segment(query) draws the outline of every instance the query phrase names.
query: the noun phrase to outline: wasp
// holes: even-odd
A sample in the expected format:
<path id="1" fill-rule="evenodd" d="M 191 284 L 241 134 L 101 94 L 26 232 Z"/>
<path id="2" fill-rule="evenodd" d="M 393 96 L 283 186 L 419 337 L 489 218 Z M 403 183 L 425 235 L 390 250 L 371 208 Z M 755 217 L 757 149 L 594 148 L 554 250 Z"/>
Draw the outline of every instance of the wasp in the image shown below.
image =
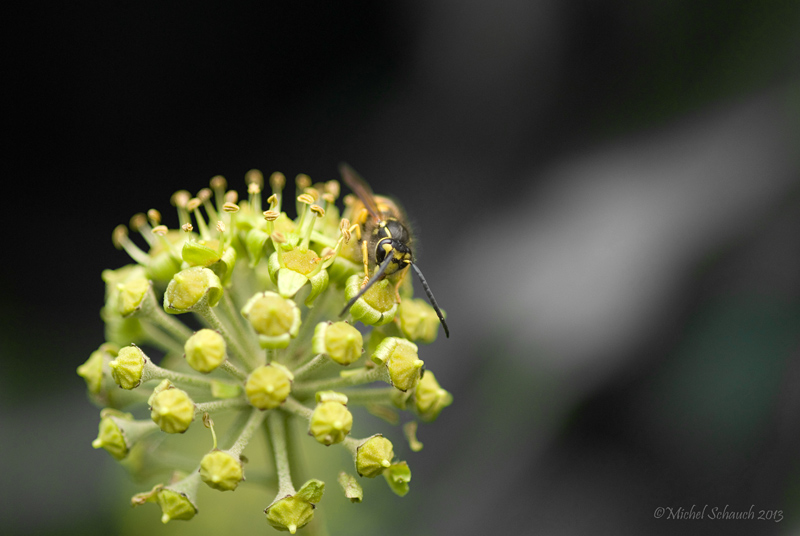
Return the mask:
<path id="1" fill-rule="evenodd" d="M 404 215 L 397 205 L 387 198 L 375 196 L 366 181 L 346 163 L 341 163 L 339 167 L 342 178 L 363 205 L 364 210 L 354 210 L 361 253 L 367 276 L 366 281 L 357 295 L 350 300 L 339 315 L 343 316 L 358 299 L 373 285 L 384 277 L 397 274 L 401 282 L 410 266 L 417 275 L 429 301 L 436 313 L 447 337 L 449 338 L 449 328 L 426 280 L 417 265 L 411 247 L 412 237 L 403 221 Z M 374 275 L 369 280 L 369 265 L 379 266 Z"/>

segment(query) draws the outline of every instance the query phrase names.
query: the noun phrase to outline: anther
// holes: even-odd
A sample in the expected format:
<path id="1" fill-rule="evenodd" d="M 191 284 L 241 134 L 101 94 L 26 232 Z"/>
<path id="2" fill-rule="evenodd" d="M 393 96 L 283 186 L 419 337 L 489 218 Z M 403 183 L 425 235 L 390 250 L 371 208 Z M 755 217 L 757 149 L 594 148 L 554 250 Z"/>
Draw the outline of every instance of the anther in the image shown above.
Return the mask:
<path id="1" fill-rule="evenodd" d="M 160 225 L 153 228 L 152 231 L 154 234 L 162 236 L 166 235 L 168 231 L 168 228 L 164 225 Z"/>
<path id="2" fill-rule="evenodd" d="M 260 193 L 264 183 L 262 171 L 255 169 L 250 169 L 245 175 L 245 183 L 249 185 L 254 184 L 258 185 Z"/>
<path id="3" fill-rule="evenodd" d="M 193 211 L 197 209 L 201 204 L 201 200 L 195 197 L 196 198 L 191 198 L 186 204 L 185 206 L 188 211 Z"/>
<path id="4" fill-rule="evenodd" d="M 227 187 L 227 182 L 225 178 L 220 175 L 215 175 L 210 181 L 210 185 L 212 189 L 217 190 L 223 190 Z"/>
<path id="5" fill-rule="evenodd" d="M 223 211 L 229 213 L 235 213 L 239 211 L 239 206 L 232 202 L 226 202 L 223 206 Z"/>
<path id="6" fill-rule="evenodd" d="M 314 202 L 314 197 L 308 194 L 301 194 L 301 195 L 297 197 L 297 200 L 302 203 L 310 205 Z"/>
<path id="7" fill-rule="evenodd" d="M 248 194 L 252 195 L 259 194 L 261 191 L 261 186 L 256 183 L 252 183 L 248 184 Z"/>
<path id="8" fill-rule="evenodd" d="M 170 201 L 173 206 L 178 207 L 185 207 L 188 202 L 191 198 L 191 194 L 185 190 L 179 190 L 173 194 Z"/>
<path id="9" fill-rule="evenodd" d="M 144 227 L 147 223 L 147 217 L 142 213 L 138 213 L 132 216 L 130 220 L 129 225 L 131 229 L 137 232 Z"/>
<path id="10" fill-rule="evenodd" d="M 301 173 L 297 175 L 295 180 L 297 186 L 300 191 L 302 191 L 310 186 L 311 186 L 311 180 L 309 176 Z"/>
<path id="11" fill-rule="evenodd" d="M 324 209 L 318 205 L 313 204 L 310 208 L 311 211 L 318 215 L 318 217 L 323 217 L 325 213 Z"/>
<path id="12" fill-rule="evenodd" d="M 200 200 L 202 202 L 204 202 L 208 200 L 212 197 L 212 193 L 211 189 L 207 188 L 203 188 L 197 193 L 196 198 Z"/>
<path id="13" fill-rule="evenodd" d="M 319 199 L 320 195 L 319 191 L 317 189 L 310 187 L 304 189 L 304 193 L 307 194 L 311 195 L 314 199 L 315 201 Z"/>
<path id="14" fill-rule="evenodd" d="M 272 190 L 278 192 L 284 188 L 286 180 L 284 174 L 280 172 L 275 172 L 271 174 L 269 181 Z"/>
<path id="15" fill-rule="evenodd" d="M 224 198 L 226 203 L 233 203 L 233 204 L 237 203 L 238 199 L 238 194 L 235 190 L 231 190 L 231 191 L 226 192 Z"/>
<path id="16" fill-rule="evenodd" d="M 181 229 L 185 232 L 191 232 L 193 229 L 193 227 L 191 223 L 187 223 L 183 225 L 182 224 Z"/>
<path id="17" fill-rule="evenodd" d="M 263 214 L 265 220 L 268 221 L 274 221 L 279 217 L 279 213 L 271 210 L 267 211 L 264 211 Z"/>
<path id="18" fill-rule="evenodd" d="M 114 230 L 112 234 L 112 242 L 116 249 L 123 249 L 123 242 L 126 241 L 128 234 L 127 228 L 123 225 L 118 225 Z"/>
<path id="19" fill-rule="evenodd" d="M 151 225 L 155 226 L 161 224 L 161 214 L 158 210 L 154 209 L 148 209 L 147 216 L 149 221 Z"/>
<path id="20" fill-rule="evenodd" d="M 331 195 L 336 199 L 340 193 L 340 185 L 338 181 L 334 180 L 330 180 L 325 183 L 325 192 Z"/>

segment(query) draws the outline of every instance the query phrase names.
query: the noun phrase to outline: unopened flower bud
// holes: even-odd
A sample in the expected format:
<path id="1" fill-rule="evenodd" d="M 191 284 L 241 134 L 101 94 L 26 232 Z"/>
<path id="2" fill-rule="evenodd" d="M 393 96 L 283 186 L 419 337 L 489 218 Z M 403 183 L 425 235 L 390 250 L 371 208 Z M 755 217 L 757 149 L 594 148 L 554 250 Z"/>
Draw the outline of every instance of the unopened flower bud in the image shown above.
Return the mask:
<path id="1" fill-rule="evenodd" d="M 363 350 L 363 338 L 360 332 L 354 327 L 346 322 L 321 322 L 316 326 L 312 340 L 312 351 L 316 354 L 324 354 L 337 363 L 345 366 L 351 364 L 360 358 Z"/>
<path id="2" fill-rule="evenodd" d="M 298 529 L 306 525 L 313 517 L 314 504 L 321 499 L 324 489 L 324 482 L 312 479 L 304 484 L 302 488 L 295 494 L 275 500 L 265 511 L 267 515 L 267 520 L 274 528 L 295 534 Z"/>
<path id="3" fill-rule="evenodd" d="M 370 478 L 380 475 L 383 471 L 391 466 L 391 461 L 394 457 L 393 446 L 391 442 L 380 434 L 371 437 L 358 446 L 356 457 L 356 469 L 359 475 Z"/>
<path id="4" fill-rule="evenodd" d="M 216 369 L 225 360 L 226 352 L 226 344 L 224 338 L 217 332 L 210 329 L 201 329 L 191 336 L 186 342 L 184 346 L 185 354 L 187 362 L 193 369 L 203 373 L 208 373 Z"/>
<path id="5" fill-rule="evenodd" d="M 265 348 L 285 348 L 293 338 L 297 336 L 301 321 L 300 311 L 294 301 L 286 299 L 274 292 L 263 292 L 253 296 L 242 309 L 242 315 L 248 319 L 258 334 L 261 346 Z"/>
<path id="6" fill-rule="evenodd" d="M 391 337 L 387 337 L 381 341 L 371 358 L 377 364 L 386 363 L 393 386 L 402 391 L 406 391 L 414 387 L 419 379 L 421 370 L 424 362 L 418 359 L 418 347 L 406 339 Z"/>
<path id="7" fill-rule="evenodd" d="M 327 446 L 341 442 L 349 433 L 352 427 L 353 419 L 351 412 L 347 409 L 345 405 L 337 401 L 326 401 L 318 404 L 315 409 L 310 420 L 309 433 L 319 442 Z"/>
<path id="8" fill-rule="evenodd" d="M 78 375 L 84 378 L 88 391 L 93 394 L 97 394 L 101 391 L 103 383 L 103 370 L 106 359 L 108 359 L 108 352 L 101 347 L 90 355 L 86 362 L 77 368 Z"/>
<path id="9" fill-rule="evenodd" d="M 209 486 L 214 489 L 222 491 L 233 491 L 243 479 L 243 469 L 241 459 L 225 451 L 215 450 L 205 455 L 202 459 L 200 465 L 200 474 L 203 481 Z"/>
<path id="10" fill-rule="evenodd" d="M 161 521 L 165 524 L 172 520 L 191 520 L 197 512 L 196 499 L 197 489 L 200 479 L 199 474 L 195 472 L 175 484 L 171 484 L 161 489 L 156 496 L 156 500 L 162 511 Z"/>
<path id="11" fill-rule="evenodd" d="M 137 421 L 129 414 L 106 409 L 101 412 L 101 419 L 97 438 L 91 443 L 94 448 L 103 448 L 118 460 L 125 458 L 134 444 L 148 434 L 158 429 L 150 421 Z"/>
<path id="12" fill-rule="evenodd" d="M 122 283 L 118 284 L 119 297 L 118 300 L 118 310 L 123 317 L 129 316 L 140 309 L 143 301 L 150 287 L 150 281 L 144 277 L 133 277 Z"/>
<path id="13" fill-rule="evenodd" d="M 223 294 L 222 284 L 218 276 L 211 269 L 197 266 L 179 272 L 173 276 L 164 295 L 164 309 L 169 313 L 176 314 L 190 311 L 202 301 L 206 300 L 208 306 L 212 307 L 217 304 Z"/>
<path id="14" fill-rule="evenodd" d="M 245 392 L 248 399 L 253 406 L 263 410 L 275 408 L 285 401 L 291 390 L 291 374 L 283 367 L 277 364 L 269 364 L 257 368 L 248 376 L 245 386 Z"/>
<path id="15" fill-rule="evenodd" d="M 383 473 L 386 480 L 393 492 L 399 496 L 405 496 L 409 490 L 409 486 L 408 484 L 411 478 L 411 472 L 406 461 L 394 463 Z"/>
<path id="16" fill-rule="evenodd" d="M 150 400 L 152 420 L 166 433 L 182 433 L 186 431 L 194 418 L 195 408 L 193 401 L 185 391 L 173 387 L 165 389 L 154 394 Z"/>
<path id="17" fill-rule="evenodd" d="M 120 350 L 116 358 L 109 363 L 113 379 L 122 389 L 133 389 L 137 387 L 141 384 L 143 372 L 148 359 L 140 348 L 134 345 L 124 347 Z"/>
<path id="18" fill-rule="evenodd" d="M 452 395 L 440 386 L 433 373 L 429 369 L 418 383 L 414 392 L 414 409 L 421 419 L 428 422 L 435 420 L 443 409 L 451 404 L 453 400 Z"/>
<path id="19" fill-rule="evenodd" d="M 410 299 L 406 298 L 399 304 L 396 318 L 397 318 L 400 330 L 407 339 L 414 341 L 419 341 L 427 344 L 436 340 L 438 334 L 440 323 L 438 316 L 432 306 L 424 300 L 420 299 Z"/>

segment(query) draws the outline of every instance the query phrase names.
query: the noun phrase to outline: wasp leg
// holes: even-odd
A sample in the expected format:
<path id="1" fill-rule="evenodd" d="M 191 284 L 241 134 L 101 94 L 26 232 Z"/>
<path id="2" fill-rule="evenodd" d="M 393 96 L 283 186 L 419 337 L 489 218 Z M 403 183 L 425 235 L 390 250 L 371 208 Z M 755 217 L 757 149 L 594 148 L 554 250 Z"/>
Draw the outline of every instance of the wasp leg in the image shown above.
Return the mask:
<path id="1" fill-rule="evenodd" d="M 367 240 L 363 240 L 361 246 L 363 262 L 365 272 L 365 276 L 361 286 L 362 288 L 366 285 L 370 278 L 369 271 L 369 260 L 367 250 L 368 252 L 367 245 L 368 247 Z"/>
<path id="2" fill-rule="evenodd" d="M 401 286 L 408 271 L 407 269 L 403 269 L 398 278 L 397 282 L 395 286 L 395 293 L 396 303 L 399 304 L 401 303 L 401 298 L 399 292 Z"/>

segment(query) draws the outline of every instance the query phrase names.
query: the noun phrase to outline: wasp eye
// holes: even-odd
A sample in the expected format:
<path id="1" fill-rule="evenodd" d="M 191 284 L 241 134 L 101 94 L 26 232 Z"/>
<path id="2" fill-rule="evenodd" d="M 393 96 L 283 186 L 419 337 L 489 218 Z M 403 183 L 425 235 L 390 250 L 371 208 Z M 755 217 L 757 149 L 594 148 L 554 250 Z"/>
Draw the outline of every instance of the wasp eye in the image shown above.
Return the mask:
<path id="1" fill-rule="evenodd" d="M 377 243 L 375 252 L 376 260 L 378 264 L 382 263 L 386 256 L 390 252 L 395 248 L 391 239 L 384 239 Z"/>

